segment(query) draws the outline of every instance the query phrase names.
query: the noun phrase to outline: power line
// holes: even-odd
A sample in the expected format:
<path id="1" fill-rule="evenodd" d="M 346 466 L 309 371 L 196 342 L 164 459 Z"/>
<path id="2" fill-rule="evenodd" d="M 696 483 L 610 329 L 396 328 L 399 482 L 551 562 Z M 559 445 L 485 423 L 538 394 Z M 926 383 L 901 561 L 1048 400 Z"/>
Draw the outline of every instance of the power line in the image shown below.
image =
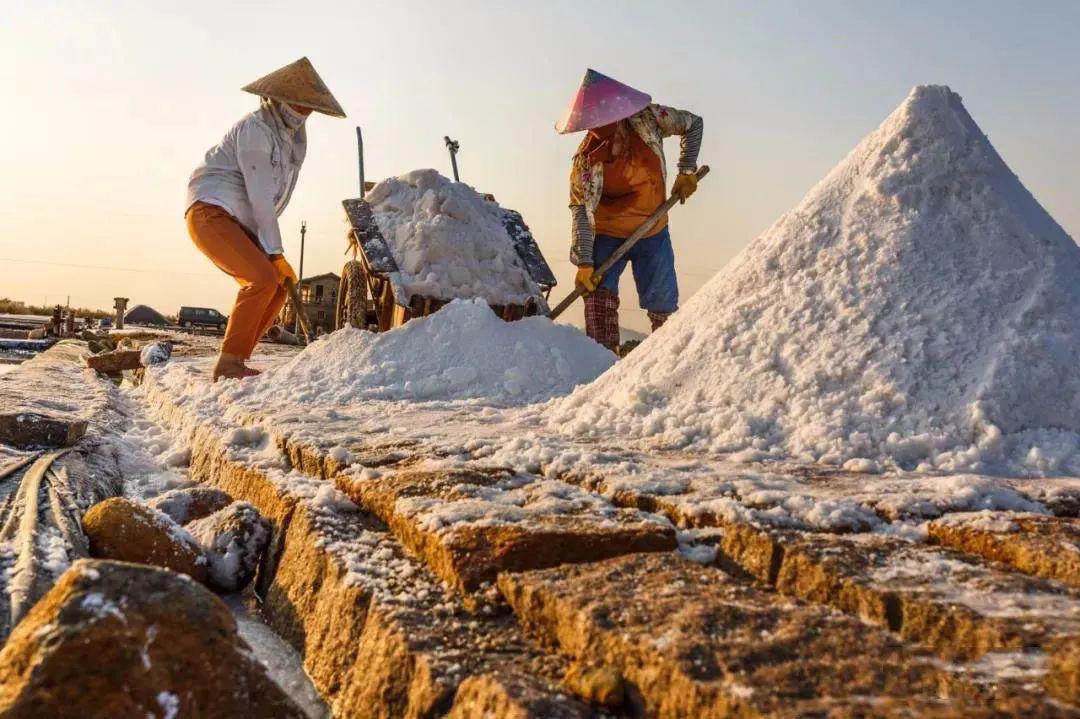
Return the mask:
<path id="1" fill-rule="evenodd" d="M 161 270 L 145 268 L 133 268 L 57 262 L 0 257 L 0 262 L 8 262 L 26 264 L 33 264 L 71 268 L 141 273 L 171 275 L 208 276 L 217 276 L 212 273 L 198 272 L 186 272 L 171 270 Z"/>

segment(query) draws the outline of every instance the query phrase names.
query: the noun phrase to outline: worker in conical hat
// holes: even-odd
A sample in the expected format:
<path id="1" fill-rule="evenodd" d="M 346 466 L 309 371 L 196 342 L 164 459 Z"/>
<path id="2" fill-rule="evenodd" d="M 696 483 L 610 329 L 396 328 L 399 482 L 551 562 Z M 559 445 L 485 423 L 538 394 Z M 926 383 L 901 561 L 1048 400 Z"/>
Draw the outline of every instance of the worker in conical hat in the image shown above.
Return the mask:
<path id="1" fill-rule="evenodd" d="M 188 182 L 186 221 L 192 241 L 217 267 L 234 278 L 241 286 L 228 322 L 212 378 L 245 378 L 259 372 L 245 365 L 260 338 L 273 323 L 287 296 L 286 281 L 296 282 L 296 275 L 284 256 L 278 218 L 288 204 L 306 153 L 306 119 L 313 111 L 337 117 L 346 115 L 306 57 L 241 88 L 260 97 L 260 106 L 235 124 L 218 144 L 211 148 Z"/>
<path id="2" fill-rule="evenodd" d="M 703 134 L 703 119 L 692 113 L 652 103 L 650 96 L 589 68 L 563 119 L 555 125 L 559 133 L 587 132 L 573 159 L 570 180 L 570 208 L 572 217 L 571 260 L 577 267 L 575 282 L 586 291 L 585 304 L 586 332 L 591 338 L 617 353 L 619 348 L 618 283 L 628 261 L 631 265 L 641 308 L 646 310 L 654 332 L 678 307 L 678 291 L 671 240 L 666 215 L 652 228 L 650 233 L 596 282 L 593 271 L 666 200 L 666 165 L 662 142 L 665 137 L 681 135 L 680 155 L 671 193 L 684 201 L 697 189 L 697 159 Z"/>

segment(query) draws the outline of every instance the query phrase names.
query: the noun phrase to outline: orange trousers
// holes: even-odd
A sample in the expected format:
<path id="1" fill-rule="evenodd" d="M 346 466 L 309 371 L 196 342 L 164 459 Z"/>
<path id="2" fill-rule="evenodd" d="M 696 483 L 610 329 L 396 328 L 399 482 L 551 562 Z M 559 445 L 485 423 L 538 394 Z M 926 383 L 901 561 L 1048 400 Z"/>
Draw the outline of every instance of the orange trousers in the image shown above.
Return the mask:
<path id="1" fill-rule="evenodd" d="M 243 226 L 223 208 L 197 201 L 186 213 L 187 228 L 195 246 L 220 269 L 235 279 L 241 286 L 228 322 L 220 352 L 246 360 L 250 357 L 259 340 L 274 322 L 286 299 L 287 291 L 279 282 L 277 274 L 269 258 Z"/>

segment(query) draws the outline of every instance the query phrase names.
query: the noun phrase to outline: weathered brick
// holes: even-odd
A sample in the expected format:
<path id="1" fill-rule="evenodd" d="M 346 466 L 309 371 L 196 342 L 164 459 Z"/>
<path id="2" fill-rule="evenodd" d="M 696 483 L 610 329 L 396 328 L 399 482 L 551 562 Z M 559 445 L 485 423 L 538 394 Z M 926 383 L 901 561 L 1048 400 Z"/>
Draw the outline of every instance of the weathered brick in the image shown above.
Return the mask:
<path id="1" fill-rule="evenodd" d="M 853 617 L 821 607 L 803 604 L 752 588 L 717 570 L 699 567 L 675 555 L 646 554 L 626 556 L 588 565 L 569 565 L 541 571 L 499 575 L 499 587 L 526 628 L 578 660 L 612 665 L 623 674 L 638 712 L 658 717 L 795 716 L 961 716 L 962 700 L 940 698 L 943 676 L 928 657 L 904 646 L 888 632 L 870 628 Z"/>
<path id="2" fill-rule="evenodd" d="M 980 512 L 949 515 L 929 524 L 929 534 L 932 542 L 964 552 L 979 555 L 991 560 L 1003 562 L 1025 573 L 1056 580 L 1080 588 L 1080 519 L 1001 512 Z"/>
<path id="3" fill-rule="evenodd" d="M 674 529 L 667 521 L 630 509 L 617 508 L 600 497 L 566 484 L 497 472 L 484 473 L 470 470 L 397 472 L 369 480 L 339 476 L 337 486 L 360 505 L 370 510 L 388 524 L 396 536 L 447 582 L 468 592 L 495 578 L 500 571 L 520 571 L 595 560 L 632 552 L 673 550 L 676 545 Z"/>
<path id="4" fill-rule="evenodd" d="M 523 637 L 515 619 L 504 612 L 472 613 L 421 565 L 409 557 L 378 518 L 360 509 L 314 503 L 309 498 L 326 485 L 319 481 L 283 473 L 245 460 L 244 452 L 222 443 L 220 427 L 198 426 L 192 433 L 192 477 L 225 490 L 236 499 L 250 502 L 278 525 L 275 557 L 262 568 L 259 584 L 265 595 L 262 614 L 268 623 L 303 655 L 306 670 L 337 716 L 398 717 L 431 717 L 450 711 L 462 683 L 472 677 L 487 679 L 470 682 L 478 702 L 494 701 L 498 691 L 485 683 L 498 675 L 507 707 L 542 706 L 543 702 L 580 708 L 559 686 L 567 664 L 557 656 L 545 654 Z M 182 409 L 161 396 L 162 416 L 182 427 L 189 421 Z M 528 693 L 511 693 L 511 687 L 529 687 Z"/>

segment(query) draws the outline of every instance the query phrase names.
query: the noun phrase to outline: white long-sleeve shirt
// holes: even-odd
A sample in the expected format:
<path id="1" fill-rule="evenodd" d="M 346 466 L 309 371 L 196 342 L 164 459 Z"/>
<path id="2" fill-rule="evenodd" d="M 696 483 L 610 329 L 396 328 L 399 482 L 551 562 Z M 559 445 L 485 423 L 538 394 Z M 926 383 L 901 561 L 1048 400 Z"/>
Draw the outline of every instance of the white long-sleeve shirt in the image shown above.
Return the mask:
<path id="1" fill-rule="evenodd" d="M 303 116 L 276 102 L 264 99 L 260 108 L 244 117 L 230 129 L 220 143 L 207 151 L 203 163 L 196 168 L 189 179 L 186 209 L 198 201 L 223 207 L 254 236 L 267 254 L 281 254 L 283 250 L 278 218 L 288 204 L 306 153 L 306 134 Z"/>

